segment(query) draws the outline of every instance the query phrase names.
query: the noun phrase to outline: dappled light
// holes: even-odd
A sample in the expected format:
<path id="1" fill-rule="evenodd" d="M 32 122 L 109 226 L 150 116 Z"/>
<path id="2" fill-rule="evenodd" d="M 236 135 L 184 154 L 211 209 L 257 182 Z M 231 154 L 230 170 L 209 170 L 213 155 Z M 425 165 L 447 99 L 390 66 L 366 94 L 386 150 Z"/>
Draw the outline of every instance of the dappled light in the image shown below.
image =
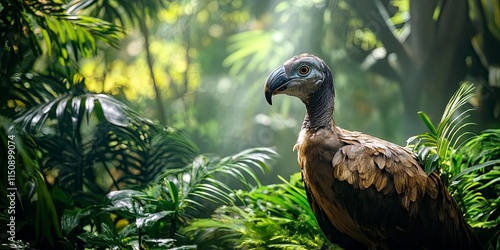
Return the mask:
<path id="1" fill-rule="evenodd" d="M 426 174 L 439 176 L 485 249 L 499 248 L 500 140 L 500 1 L 435 1 L 379 0 L 361 2 L 349 0 L 288 0 L 284 1 L 174 0 L 66 0 L 58 1 L 20 0 L 0 1 L 0 87 L 0 137 L 2 141 L 1 160 L 0 209 L 5 216 L 0 216 L 0 248 L 67 249 L 340 249 L 315 216 L 314 207 L 310 207 L 294 149 L 300 129 L 307 125 L 305 104 L 311 100 L 273 96 L 272 107 L 265 100 L 288 86 L 264 95 L 266 79 L 271 71 L 294 55 L 308 53 L 321 57 L 332 72 L 335 92 L 335 124 L 348 130 L 361 132 L 410 148 Z"/>

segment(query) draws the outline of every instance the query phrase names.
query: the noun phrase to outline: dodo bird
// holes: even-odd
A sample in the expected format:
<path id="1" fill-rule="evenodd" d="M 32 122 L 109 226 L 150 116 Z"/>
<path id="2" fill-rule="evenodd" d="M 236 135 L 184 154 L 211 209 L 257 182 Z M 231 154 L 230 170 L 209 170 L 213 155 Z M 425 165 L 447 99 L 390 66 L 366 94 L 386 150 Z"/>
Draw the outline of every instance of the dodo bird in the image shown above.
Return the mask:
<path id="1" fill-rule="evenodd" d="M 293 57 L 277 68 L 268 76 L 265 87 L 265 99 L 272 105 L 272 95 L 283 94 L 297 97 L 306 105 L 306 115 L 295 147 L 309 203 L 323 232 L 330 241 L 346 249 L 481 249 L 480 243 L 465 220 L 458 206 L 435 171 L 428 176 L 423 170 L 419 162 L 410 149 L 358 132 L 353 132 L 337 127 L 333 118 L 335 92 L 333 76 L 329 68 L 322 59 L 310 54 L 302 54 Z"/>

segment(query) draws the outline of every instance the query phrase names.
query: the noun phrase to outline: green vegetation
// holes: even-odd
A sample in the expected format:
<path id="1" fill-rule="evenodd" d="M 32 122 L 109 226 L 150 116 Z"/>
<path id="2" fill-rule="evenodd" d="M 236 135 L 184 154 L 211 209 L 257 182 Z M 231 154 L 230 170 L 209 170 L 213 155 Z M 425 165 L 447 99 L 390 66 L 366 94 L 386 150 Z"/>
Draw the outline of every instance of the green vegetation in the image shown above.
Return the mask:
<path id="1" fill-rule="evenodd" d="M 410 145 L 416 152 L 421 162 L 425 163 L 425 171 L 429 174 L 433 171 L 439 171 L 441 178 L 464 213 L 467 222 L 477 231 L 483 242 L 487 242 L 489 248 L 494 249 L 499 248 L 500 202 L 500 163 L 499 152 L 500 129 L 489 129 L 474 137 L 466 128 L 474 124 L 464 122 L 472 111 L 468 109 L 458 112 L 473 95 L 473 87 L 464 83 L 457 91 L 448 104 L 438 125 L 434 126 L 425 113 L 418 113 L 430 131 L 408 139 L 409 142 L 416 142 Z"/>
<path id="2" fill-rule="evenodd" d="M 361 131 L 398 142 L 414 134 L 415 150 L 429 171 L 438 170 L 471 225 L 490 249 L 500 248 L 500 184 L 500 150 L 498 70 L 500 37 L 500 10 L 498 1 L 468 1 L 455 5 L 426 5 L 422 2 L 376 0 L 362 6 L 353 1 L 242 1 L 208 0 L 159 1 L 83 0 L 40 1 L 0 0 L 0 135 L 1 141 L 0 162 L 0 248 L 41 249 L 109 248 L 116 249 L 336 249 L 322 235 L 307 202 L 292 147 L 304 113 L 302 105 L 288 98 L 269 109 L 262 95 L 263 82 L 270 70 L 294 54 L 306 52 L 317 54 L 326 60 L 336 75 L 336 119 L 342 127 Z M 15 238 L 7 232 L 15 211 Z M 463 84 L 452 98 L 458 84 L 466 78 L 478 84 Z M 432 122 L 445 109 L 444 116 L 436 127 Z M 463 29 L 453 29 L 447 24 L 462 24 Z M 420 134 L 426 126 L 430 132 Z M 410 19 L 411 15 L 424 17 Z"/>
<path id="3" fill-rule="evenodd" d="M 307 200 L 300 173 L 295 173 L 288 182 L 280 177 L 283 183 L 257 187 L 249 191 L 238 190 L 234 193 L 242 200 L 243 205 L 221 206 L 214 213 L 211 219 L 196 219 L 187 227 L 183 231 L 202 249 L 215 249 L 219 248 L 230 249 L 335 249 L 322 234 Z"/>
<path id="4" fill-rule="evenodd" d="M 222 204 L 234 204 L 235 199 L 228 185 L 214 177 L 231 176 L 246 186 L 250 185 L 245 175 L 249 175 L 254 181 L 259 181 L 250 166 L 254 166 L 263 170 L 267 167 L 266 162 L 273 153 L 272 150 L 262 148 L 248 150 L 235 155 L 219 159 L 215 157 L 199 156 L 194 159 L 192 163 L 185 167 L 168 169 L 150 185 L 140 191 L 128 189 L 109 192 L 102 202 L 83 208 L 75 208 L 64 213 L 61 224 L 64 232 L 68 235 L 78 232 L 78 227 L 83 227 L 85 232 L 76 235 L 84 241 L 86 247 L 95 248 L 108 247 L 129 248 L 162 249 L 168 248 L 177 249 L 193 249 L 197 246 L 186 244 L 186 237 L 178 231 L 187 224 L 205 208 L 207 202 Z"/>

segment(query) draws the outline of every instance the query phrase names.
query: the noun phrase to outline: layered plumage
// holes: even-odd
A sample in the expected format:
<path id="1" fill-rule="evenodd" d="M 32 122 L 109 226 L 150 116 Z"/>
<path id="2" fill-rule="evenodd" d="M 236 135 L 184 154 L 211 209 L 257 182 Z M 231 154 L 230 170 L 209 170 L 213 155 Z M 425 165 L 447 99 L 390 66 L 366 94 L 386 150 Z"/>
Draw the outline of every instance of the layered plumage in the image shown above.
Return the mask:
<path id="1" fill-rule="evenodd" d="M 267 79 L 265 90 L 266 99 L 271 104 L 272 95 L 285 94 L 298 97 L 306 106 L 307 113 L 295 147 L 309 202 L 322 230 L 330 241 L 348 249 L 382 248 L 387 249 L 481 249 L 480 244 L 469 226 L 465 221 L 459 208 L 436 173 L 427 176 L 412 151 L 408 149 L 372 136 L 346 130 L 336 126 L 332 116 L 334 108 L 334 87 L 333 78 L 329 68 L 320 58 L 307 54 L 303 54 L 291 58 L 272 72 Z"/>

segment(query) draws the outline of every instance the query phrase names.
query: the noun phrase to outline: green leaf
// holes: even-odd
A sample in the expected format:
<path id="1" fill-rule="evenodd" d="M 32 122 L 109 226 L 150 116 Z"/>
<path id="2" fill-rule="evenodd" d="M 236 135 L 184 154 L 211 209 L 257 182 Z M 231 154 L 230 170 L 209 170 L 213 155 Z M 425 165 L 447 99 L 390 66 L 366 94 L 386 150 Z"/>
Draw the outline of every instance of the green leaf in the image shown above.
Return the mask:
<path id="1" fill-rule="evenodd" d="M 48 57 L 49 56 L 52 56 L 52 46 L 50 37 L 46 29 L 41 29 L 41 31 L 43 38 L 44 39 L 47 52 Z"/>
<path id="2" fill-rule="evenodd" d="M 106 197 L 109 202 L 113 208 L 123 211 L 127 211 L 133 214 L 138 214 L 138 215 L 142 214 L 142 211 L 136 209 L 136 204 L 135 199 L 139 198 L 143 199 L 147 197 L 144 193 L 139 191 L 133 190 L 121 190 L 117 191 L 113 191 L 109 193 Z"/>
<path id="3" fill-rule="evenodd" d="M 84 241 L 88 247 L 99 247 L 114 246 L 116 247 L 122 245 L 120 240 L 114 230 L 113 230 L 106 224 L 101 224 L 101 230 L 99 234 L 95 235 L 95 234 L 91 232 L 87 232 L 80 235 L 78 237 Z"/>
<path id="4" fill-rule="evenodd" d="M 434 138 L 437 139 L 438 133 L 436 129 L 432 123 L 432 122 L 428 116 L 423 112 L 418 112 L 418 114 L 422 120 L 429 130 L 430 131 L 430 135 Z"/>
<path id="5" fill-rule="evenodd" d="M 424 169 L 427 175 L 429 175 L 438 167 L 439 157 L 440 156 L 433 154 L 435 155 L 430 155 L 430 156 L 426 158 L 425 165 Z"/>
<path id="6" fill-rule="evenodd" d="M 476 165 L 469 167 L 458 174 L 451 179 L 452 182 L 456 181 L 456 180 L 464 175 L 468 174 L 474 171 L 476 171 L 482 169 L 486 167 L 495 165 L 500 164 L 500 159 L 498 160 L 492 160 Z"/>
<path id="7" fill-rule="evenodd" d="M 96 212 L 98 207 L 96 206 L 89 206 L 91 207 L 83 208 L 76 208 L 69 210 L 65 210 L 62 216 L 61 221 L 61 226 L 64 233 L 66 235 L 70 234 L 73 229 L 74 229 L 80 225 L 80 221 L 81 219 L 90 215 Z"/>
<path id="8" fill-rule="evenodd" d="M 157 223 L 166 216 L 170 214 L 174 213 L 174 211 L 160 211 L 160 212 L 148 214 L 147 215 L 143 217 L 139 217 L 136 219 L 136 223 L 137 227 L 142 229 L 146 231 L 146 232 L 156 223 Z"/>
<path id="9" fill-rule="evenodd" d="M 103 94 L 99 94 L 94 97 L 98 100 L 102 110 L 104 116 L 107 121 L 114 125 L 119 126 L 125 127 L 130 124 L 127 117 L 125 110 L 124 105 L 117 101 Z"/>

